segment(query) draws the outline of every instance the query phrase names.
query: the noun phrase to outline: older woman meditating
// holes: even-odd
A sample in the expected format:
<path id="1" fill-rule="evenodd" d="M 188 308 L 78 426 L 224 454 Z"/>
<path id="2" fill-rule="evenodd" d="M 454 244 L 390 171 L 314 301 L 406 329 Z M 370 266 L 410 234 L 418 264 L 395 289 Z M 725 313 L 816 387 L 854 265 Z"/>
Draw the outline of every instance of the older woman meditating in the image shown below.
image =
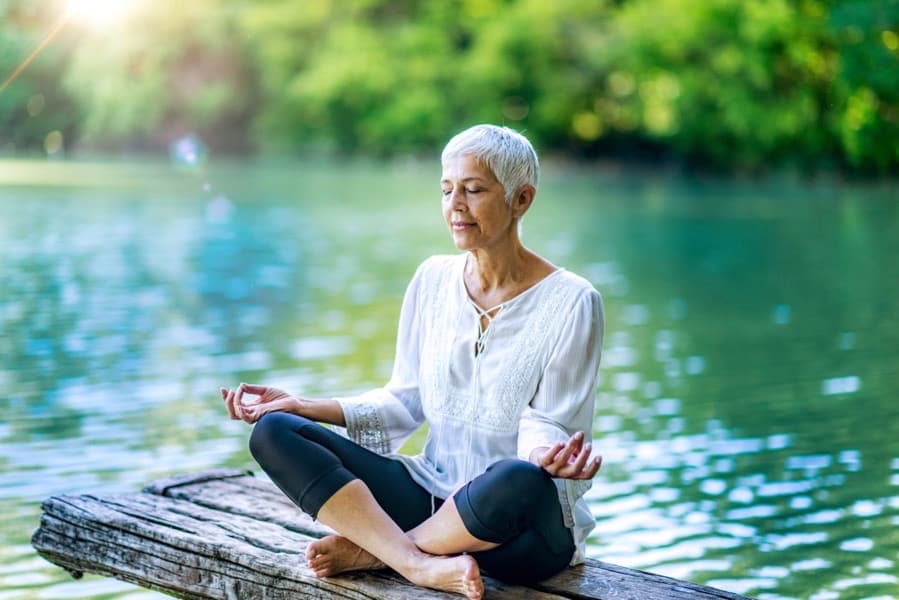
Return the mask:
<path id="1" fill-rule="evenodd" d="M 537 255 L 520 242 L 519 224 L 534 202 L 539 177 L 538 158 L 527 138 L 505 127 L 478 125 L 453 137 L 442 153 L 442 206 L 444 217 L 459 255 L 429 257 L 420 265 L 406 291 L 401 310 L 393 374 L 385 386 L 357 396 L 314 400 L 267 386 L 243 384 L 222 394 L 231 417 L 255 424 L 250 441 L 251 453 L 272 480 L 305 512 L 339 533 L 311 543 L 305 557 L 316 576 L 329 576 L 349 570 L 391 567 L 414 583 L 479 599 L 485 593 L 480 571 L 507 583 L 535 583 L 583 560 L 585 538 L 595 524 L 583 498 L 602 460 L 591 456 L 591 428 L 604 322 L 601 297 L 589 282 Z M 415 457 L 393 454 L 422 423 L 430 425 L 423 451 Z M 319 423 L 346 427 L 346 437 Z"/>

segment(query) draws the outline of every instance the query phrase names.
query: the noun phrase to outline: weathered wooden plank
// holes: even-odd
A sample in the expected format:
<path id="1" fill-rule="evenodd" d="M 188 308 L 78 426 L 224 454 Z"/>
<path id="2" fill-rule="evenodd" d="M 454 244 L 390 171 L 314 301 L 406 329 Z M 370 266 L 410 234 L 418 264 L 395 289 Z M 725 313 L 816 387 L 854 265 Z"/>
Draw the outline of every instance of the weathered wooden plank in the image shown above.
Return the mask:
<path id="1" fill-rule="evenodd" d="M 97 499 L 89 496 L 52 498 L 44 504 L 44 516 L 33 543 L 40 553 L 53 562 L 70 569 L 110 575 L 187 598 L 294 598 L 301 592 L 309 597 L 366 599 L 381 597 L 376 593 L 356 592 L 353 585 L 317 580 L 302 563 L 301 555 L 310 539 L 268 524 L 219 513 L 178 501 L 144 494 L 129 497 Z M 248 539 L 242 534 L 254 534 Z"/>
<path id="2" fill-rule="evenodd" d="M 624 567 L 595 560 L 587 560 L 584 564 L 573 567 L 556 576 L 533 586 L 537 589 L 581 600 L 607 599 L 658 600 L 748 600 L 745 596 L 656 574 Z"/>
<path id="3" fill-rule="evenodd" d="M 254 476 L 252 472 L 244 469 L 218 469 L 196 473 L 186 474 L 160 479 L 150 483 L 142 490 L 146 493 L 150 493 L 160 495 L 168 495 L 169 491 L 179 487 L 195 485 L 234 478 L 239 478 L 241 479 Z"/>
<path id="4" fill-rule="evenodd" d="M 388 569 L 324 579 L 315 578 L 302 558 L 309 542 L 332 531 L 303 514 L 269 481 L 258 479 L 244 471 L 224 470 L 159 480 L 146 487 L 144 493 L 98 498 L 90 495 L 53 497 L 44 503 L 44 515 L 32 543 L 43 557 L 71 571 L 86 571 L 107 575 L 189 599 L 259 598 L 277 600 L 292 598 L 344 598 L 358 600 L 385 598 L 433 600 L 459 597 L 414 586 Z M 507 586 L 485 577 L 488 599 L 557 600 L 564 597 L 588 600 L 600 598 L 646 600 L 746 600 L 742 596 L 662 576 L 595 561 L 589 561 L 531 588 Z"/>
<path id="5" fill-rule="evenodd" d="M 270 481 L 255 478 L 245 473 L 238 477 L 231 476 L 220 480 L 211 479 L 185 483 L 175 487 L 164 487 L 148 486 L 145 490 L 163 489 L 162 494 L 230 514 L 243 515 L 262 521 L 278 524 L 288 529 L 316 537 L 321 537 L 334 533 L 330 528 L 316 521 L 301 511 Z"/>
<path id="6" fill-rule="evenodd" d="M 740 600 L 743 596 L 659 575 L 589 559 L 585 564 L 567 570 L 561 574 L 534 587 L 538 589 L 572 598 L 633 598 L 641 600 L 721 599 Z M 227 512 L 278 523 L 289 529 L 318 537 L 334 532 L 296 509 L 294 504 L 269 481 L 238 472 L 222 480 L 200 479 L 167 491 L 168 495 Z"/>
<path id="7" fill-rule="evenodd" d="M 63 496 L 45 501 L 41 525 L 32 542 L 40 554 L 52 562 L 73 571 L 85 571 L 108 575 L 185 598 L 270 598 L 274 600 L 299 597 L 371 599 L 384 598 L 438 600 L 457 596 L 415 586 L 388 570 L 321 579 L 315 577 L 302 558 L 307 545 L 313 538 L 277 525 L 196 505 L 186 501 L 147 494 L 104 498 Z M 558 600 L 562 596 L 531 589 L 508 586 L 487 579 L 489 596 L 501 599 Z"/>

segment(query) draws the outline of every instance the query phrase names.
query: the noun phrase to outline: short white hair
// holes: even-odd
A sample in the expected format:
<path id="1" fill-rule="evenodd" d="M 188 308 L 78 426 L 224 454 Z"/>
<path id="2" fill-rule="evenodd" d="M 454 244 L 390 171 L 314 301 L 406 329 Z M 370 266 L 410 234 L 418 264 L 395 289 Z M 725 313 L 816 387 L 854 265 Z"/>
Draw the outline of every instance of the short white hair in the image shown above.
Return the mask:
<path id="1" fill-rule="evenodd" d="M 447 144 L 442 152 L 441 161 L 445 162 L 449 159 L 464 156 L 471 156 L 491 170 L 504 189 L 506 203 L 510 205 L 514 196 L 526 183 L 537 189 L 539 181 L 539 161 L 533 146 L 525 136 L 509 128 L 486 124 L 481 124 L 469 128 L 454 136 Z"/>

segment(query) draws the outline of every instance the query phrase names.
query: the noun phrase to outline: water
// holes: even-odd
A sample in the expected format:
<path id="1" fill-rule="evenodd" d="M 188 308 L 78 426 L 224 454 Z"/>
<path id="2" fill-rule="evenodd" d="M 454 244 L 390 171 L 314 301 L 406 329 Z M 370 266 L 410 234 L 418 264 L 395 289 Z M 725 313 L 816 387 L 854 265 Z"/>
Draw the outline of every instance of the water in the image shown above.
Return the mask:
<path id="1" fill-rule="evenodd" d="M 765 598 L 899 598 L 899 408 L 893 383 L 899 378 L 899 197 L 896 186 L 703 181 L 654 174 L 549 166 L 537 204 L 525 220 L 525 242 L 549 258 L 590 279 L 606 298 L 607 332 L 594 433 L 606 461 L 589 496 L 598 525 L 590 542 L 590 556 Z M 227 420 L 216 389 L 243 381 L 268 381 L 310 395 L 358 391 L 382 383 L 389 374 L 399 302 L 416 265 L 429 254 L 454 251 L 439 216 L 438 169 L 436 164 L 213 164 L 191 172 L 160 165 L 0 162 L 0 598 L 160 598 L 157 594 L 97 576 L 76 582 L 35 555 L 28 541 L 39 520 L 39 501 L 52 494 L 129 491 L 164 475 L 217 467 L 251 467 L 244 424 Z"/>

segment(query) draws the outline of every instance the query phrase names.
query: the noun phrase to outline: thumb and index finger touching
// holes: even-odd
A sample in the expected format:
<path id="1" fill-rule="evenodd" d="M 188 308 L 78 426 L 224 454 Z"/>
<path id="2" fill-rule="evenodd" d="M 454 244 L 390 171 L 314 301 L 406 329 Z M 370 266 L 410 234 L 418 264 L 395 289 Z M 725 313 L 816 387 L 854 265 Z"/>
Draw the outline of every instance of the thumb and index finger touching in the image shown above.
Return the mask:
<path id="1" fill-rule="evenodd" d="M 255 395 L 259 395 L 264 394 L 268 390 L 268 386 L 261 385 L 257 384 L 241 383 L 239 389 L 246 393 Z"/>
<path id="2" fill-rule="evenodd" d="M 243 418 L 244 406 L 242 402 L 242 398 L 245 393 L 258 396 L 264 395 L 269 388 L 263 385 L 242 383 L 234 391 L 224 388 L 220 388 L 221 395 L 225 403 L 231 418 L 236 419 Z"/>

